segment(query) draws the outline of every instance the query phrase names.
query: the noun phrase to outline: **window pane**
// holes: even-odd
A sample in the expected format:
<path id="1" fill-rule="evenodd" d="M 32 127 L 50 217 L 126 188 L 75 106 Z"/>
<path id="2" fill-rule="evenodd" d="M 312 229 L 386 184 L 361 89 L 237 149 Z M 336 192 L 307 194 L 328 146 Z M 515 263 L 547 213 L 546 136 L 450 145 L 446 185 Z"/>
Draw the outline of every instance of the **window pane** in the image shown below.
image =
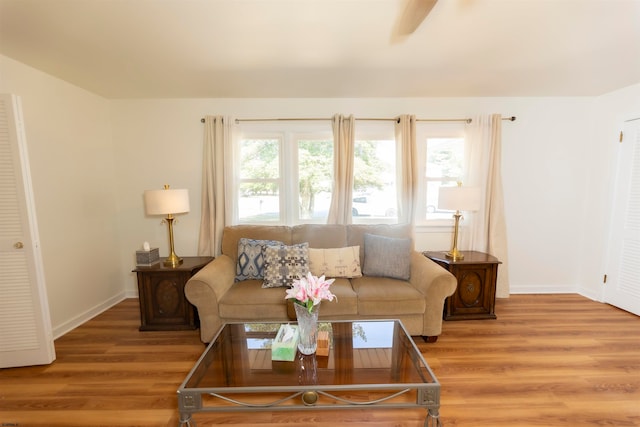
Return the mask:
<path id="1" fill-rule="evenodd" d="M 319 220 L 327 218 L 331 197 L 333 162 L 333 142 L 329 140 L 298 140 L 298 171 L 299 219 L 306 220 Z"/>
<path id="2" fill-rule="evenodd" d="M 280 139 L 245 139 L 240 142 L 239 156 L 240 160 L 240 179 L 238 191 L 238 218 L 240 222 L 277 222 L 280 218 L 280 193 L 279 188 L 280 174 L 279 170 L 280 158 Z"/>
<path id="3" fill-rule="evenodd" d="M 367 219 L 379 219 L 384 218 L 388 219 L 397 218 L 396 177 L 396 153 L 394 140 L 360 140 L 355 142 L 354 175 L 354 184 L 352 206 L 352 214 L 355 222 L 368 222 Z"/>
<path id="4" fill-rule="evenodd" d="M 427 138 L 427 162 L 426 173 L 428 178 L 434 178 L 438 179 L 447 178 L 455 180 L 461 178 L 463 169 L 464 141 L 462 138 Z"/>
<path id="5" fill-rule="evenodd" d="M 451 219 L 452 212 L 444 210 L 438 208 L 437 201 L 438 203 L 439 190 L 440 186 L 456 185 L 456 182 L 460 180 L 463 174 L 464 162 L 464 138 L 427 138 L 426 169 L 425 173 L 426 179 L 426 220 Z"/>
<path id="6" fill-rule="evenodd" d="M 245 139 L 240 142 L 240 162 L 241 166 L 240 179 L 277 179 L 279 176 L 279 151 L 280 141 L 277 139 Z"/>

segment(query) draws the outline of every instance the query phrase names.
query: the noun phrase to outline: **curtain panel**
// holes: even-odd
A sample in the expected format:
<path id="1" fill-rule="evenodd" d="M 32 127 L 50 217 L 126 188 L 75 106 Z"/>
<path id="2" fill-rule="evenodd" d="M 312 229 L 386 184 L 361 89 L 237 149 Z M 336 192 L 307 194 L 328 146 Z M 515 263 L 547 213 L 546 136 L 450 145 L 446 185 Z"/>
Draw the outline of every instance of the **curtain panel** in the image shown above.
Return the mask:
<path id="1" fill-rule="evenodd" d="M 352 208 L 353 186 L 354 182 L 353 173 L 354 169 L 355 119 L 353 115 L 346 117 L 342 115 L 334 115 L 332 119 L 332 124 L 334 143 L 334 171 L 333 186 L 330 206 L 327 221 L 328 224 L 350 224 L 352 221 Z"/>
<path id="2" fill-rule="evenodd" d="M 204 131 L 201 201 L 201 220 L 198 247 L 198 256 L 218 256 L 221 252 L 221 246 L 222 232 L 230 213 L 233 200 L 231 196 L 232 192 L 228 191 L 231 187 L 233 181 L 231 168 L 224 166 L 233 164 L 231 141 L 231 134 L 232 120 L 221 116 L 205 116 Z"/>
<path id="3" fill-rule="evenodd" d="M 395 123 L 395 131 L 396 143 L 398 148 L 397 163 L 396 169 L 398 178 L 398 223 L 405 223 L 414 224 L 415 218 L 416 203 L 418 199 L 418 182 L 416 132 L 416 119 L 414 115 L 401 115 Z"/>
<path id="4" fill-rule="evenodd" d="M 468 128 L 467 134 L 469 151 L 468 162 L 468 176 L 466 184 L 480 187 L 482 192 L 480 211 L 470 215 L 469 227 L 466 231 L 466 246 L 474 250 L 490 253 L 501 261 L 502 265 L 498 270 L 496 297 L 507 298 L 510 294 L 508 275 L 507 242 L 506 226 L 501 168 L 501 139 L 502 117 L 499 113 L 475 118 Z"/>

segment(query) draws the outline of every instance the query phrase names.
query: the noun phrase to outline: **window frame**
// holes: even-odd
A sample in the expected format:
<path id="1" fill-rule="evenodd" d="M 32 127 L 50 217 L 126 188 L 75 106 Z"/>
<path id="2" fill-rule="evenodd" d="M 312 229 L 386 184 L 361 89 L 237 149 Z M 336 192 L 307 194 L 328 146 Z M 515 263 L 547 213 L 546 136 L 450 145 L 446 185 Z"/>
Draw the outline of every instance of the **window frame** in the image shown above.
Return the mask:
<path id="1" fill-rule="evenodd" d="M 399 156 L 400 154 L 399 145 L 395 135 L 395 120 L 369 121 L 363 120 L 357 123 L 354 134 L 354 145 L 361 141 L 392 141 L 394 145 L 395 149 L 394 169 L 395 199 L 396 216 L 392 217 L 387 217 L 377 216 L 373 217 L 359 216 L 352 216 L 352 224 L 396 224 L 398 221 L 398 183 L 400 178 L 399 173 Z M 351 208 L 353 209 L 353 201 L 357 194 L 355 188 L 352 188 Z M 355 151 L 354 153 L 354 164 L 355 162 Z"/>
<path id="2" fill-rule="evenodd" d="M 278 219 L 273 221 L 265 220 L 247 220 L 241 219 L 239 205 L 241 184 L 248 181 L 241 178 L 240 170 L 234 174 L 232 189 L 234 195 L 233 206 L 233 223 L 247 225 L 294 225 L 306 223 L 326 223 L 326 218 L 302 220 L 300 216 L 299 199 L 299 175 L 298 152 L 300 140 L 308 140 L 319 139 L 333 143 L 333 135 L 330 123 L 305 122 L 291 123 L 256 122 L 238 123 L 235 130 L 236 134 L 234 141 L 234 163 L 233 168 L 242 168 L 242 162 L 240 150 L 242 141 L 248 139 L 279 139 L 278 154 L 279 176 L 277 180 L 278 186 L 278 200 L 279 212 Z"/>
<path id="3" fill-rule="evenodd" d="M 301 219 L 299 201 L 299 175 L 298 152 L 300 140 L 320 139 L 333 142 L 333 134 L 330 122 L 301 121 L 296 123 L 268 122 L 250 122 L 238 124 L 236 128 L 237 133 L 234 139 L 234 168 L 241 168 L 240 149 L 240 141 L 244 139 L 279 139 L 279 163 L 280 173 L 277 181 L 279 192 L 279 218 L 275 221 L 248 221 L 240 219 L 239 205 L 240 195 L 240 184 L 245 181 L 241 179 L 239 170 L 234 173 L 233 192 L 234 196 L 233 223 L 238 224 L 286 225 L 326 223 L 326 218 L 312 219 Z M 464 180 L 467 174 L 470 152 L 465 123 L 437 122 L 417 122 L 416 127 L 416 146 L 418 155 L 417 164 L 419 172 L 418 183 L 418 197 L 416 203 L 416 215 L 414 219 L 415 226 L 423 229 L 449 227 L 453 224 L 453 219 L 427 219 L 427 182 L 432 181 L 426 174 L 427 142 L 429 138 L 462 138 L 464 146 L 464 160 L 462 176 L 452 178 Z M 400 148 L 396 139 L 394 121 L 380 122 L 361 121 L 355 128 L 354 142 L 371 140 L 384 141 L 390 140 L 395 142 L 395 186 L 397 192 L 400 175 Z M 352 217 L 353 224 L 372 224 L 397 223 L 398 217 L 377 217 Z M 354 187 L 352 198 L 357 194 Z"/>
<path id="4" fill-rule="evenodd" d="M 414 220 L 415 226 L 424 229 L 439 229 L 445 227 L 451 227 L 453 224 L 453 218 L 447 218 L 427 219 L 427 201 L 428 183 L 436 181 L 442 182 L 457 181 L 464 181 L 468 174 L 469 156 L 470 150 L 469 141 L 466 134 L 466 123 L 444 123 L 416 123 L 416 145 L 418 156 L 418 160 L 417 164 L 419 172 L 418 183 L 418 195 Z M 434 179 L 427 175 L 427 150 L 428 140 L 436 138 L 461 138 L 463 141 L 463 157 L 462 174 L 458 177 L 447 177 L 453 179 Z"/>

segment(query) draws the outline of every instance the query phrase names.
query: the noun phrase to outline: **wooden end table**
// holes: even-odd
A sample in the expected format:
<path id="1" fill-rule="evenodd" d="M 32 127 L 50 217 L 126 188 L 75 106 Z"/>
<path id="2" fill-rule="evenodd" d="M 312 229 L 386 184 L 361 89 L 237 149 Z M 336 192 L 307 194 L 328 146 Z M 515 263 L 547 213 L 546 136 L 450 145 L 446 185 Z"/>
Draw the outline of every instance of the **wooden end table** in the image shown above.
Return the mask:
<path id="1" fill-rule="evenodd" d="M 183 263 L 176 267 L 167 267 L 162 264 L 165 258 L 161 258 L 159 262 L 151 266 L 138 266 L 133 270 L 137 275 L 141 322 L 140 331 L 178 330 L 195 329 L 199 326 L 195 308 L 187 300 L 184 293 L 184 288 L 187 281 L 203 267 L 214 259 L 213 257 L 183 257 Z"/>
<path id="2" fill-rule="evenodd" d="M 443 317 L 446 320 L 496 319 L 495 310 L 495 303 L 496 285 L 498 266 L 501 262 L 492 255 L 475 251 L 462 251 L 464 259 L 454 261 L 446 256 L 446 252 L 438 252 L 424 251 L 424 255 L 452 273 L 457 279 L 458 285 L 454 294 L 446 299 Z"/>

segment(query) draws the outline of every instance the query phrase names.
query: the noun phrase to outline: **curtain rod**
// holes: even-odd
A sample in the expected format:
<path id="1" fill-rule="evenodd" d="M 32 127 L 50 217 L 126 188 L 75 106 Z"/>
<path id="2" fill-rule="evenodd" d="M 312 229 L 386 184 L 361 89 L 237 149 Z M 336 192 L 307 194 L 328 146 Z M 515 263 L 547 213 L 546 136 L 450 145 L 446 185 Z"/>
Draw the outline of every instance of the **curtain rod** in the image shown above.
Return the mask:
<path id="1" fill-rule="evenodd" d="M 256 118 L 252 119 L 235 119 L 236 123 L 243 122 L 279 121 L 323 121 L 332 120 L 329 118 Z M 461 122 L 472 123 L 472 118 L 453 118 L 451 119 L 415 119 L 419 122 Z M 371 121 L 398 121 L 398 118 L 357 118 L 354 120 Z M 515 121 L 517 116 L 511 116 L 509 117 L 502 117 L 502 120 Z M 201 118 L 201 123 L 205 123 L 205 119 Z"/>

